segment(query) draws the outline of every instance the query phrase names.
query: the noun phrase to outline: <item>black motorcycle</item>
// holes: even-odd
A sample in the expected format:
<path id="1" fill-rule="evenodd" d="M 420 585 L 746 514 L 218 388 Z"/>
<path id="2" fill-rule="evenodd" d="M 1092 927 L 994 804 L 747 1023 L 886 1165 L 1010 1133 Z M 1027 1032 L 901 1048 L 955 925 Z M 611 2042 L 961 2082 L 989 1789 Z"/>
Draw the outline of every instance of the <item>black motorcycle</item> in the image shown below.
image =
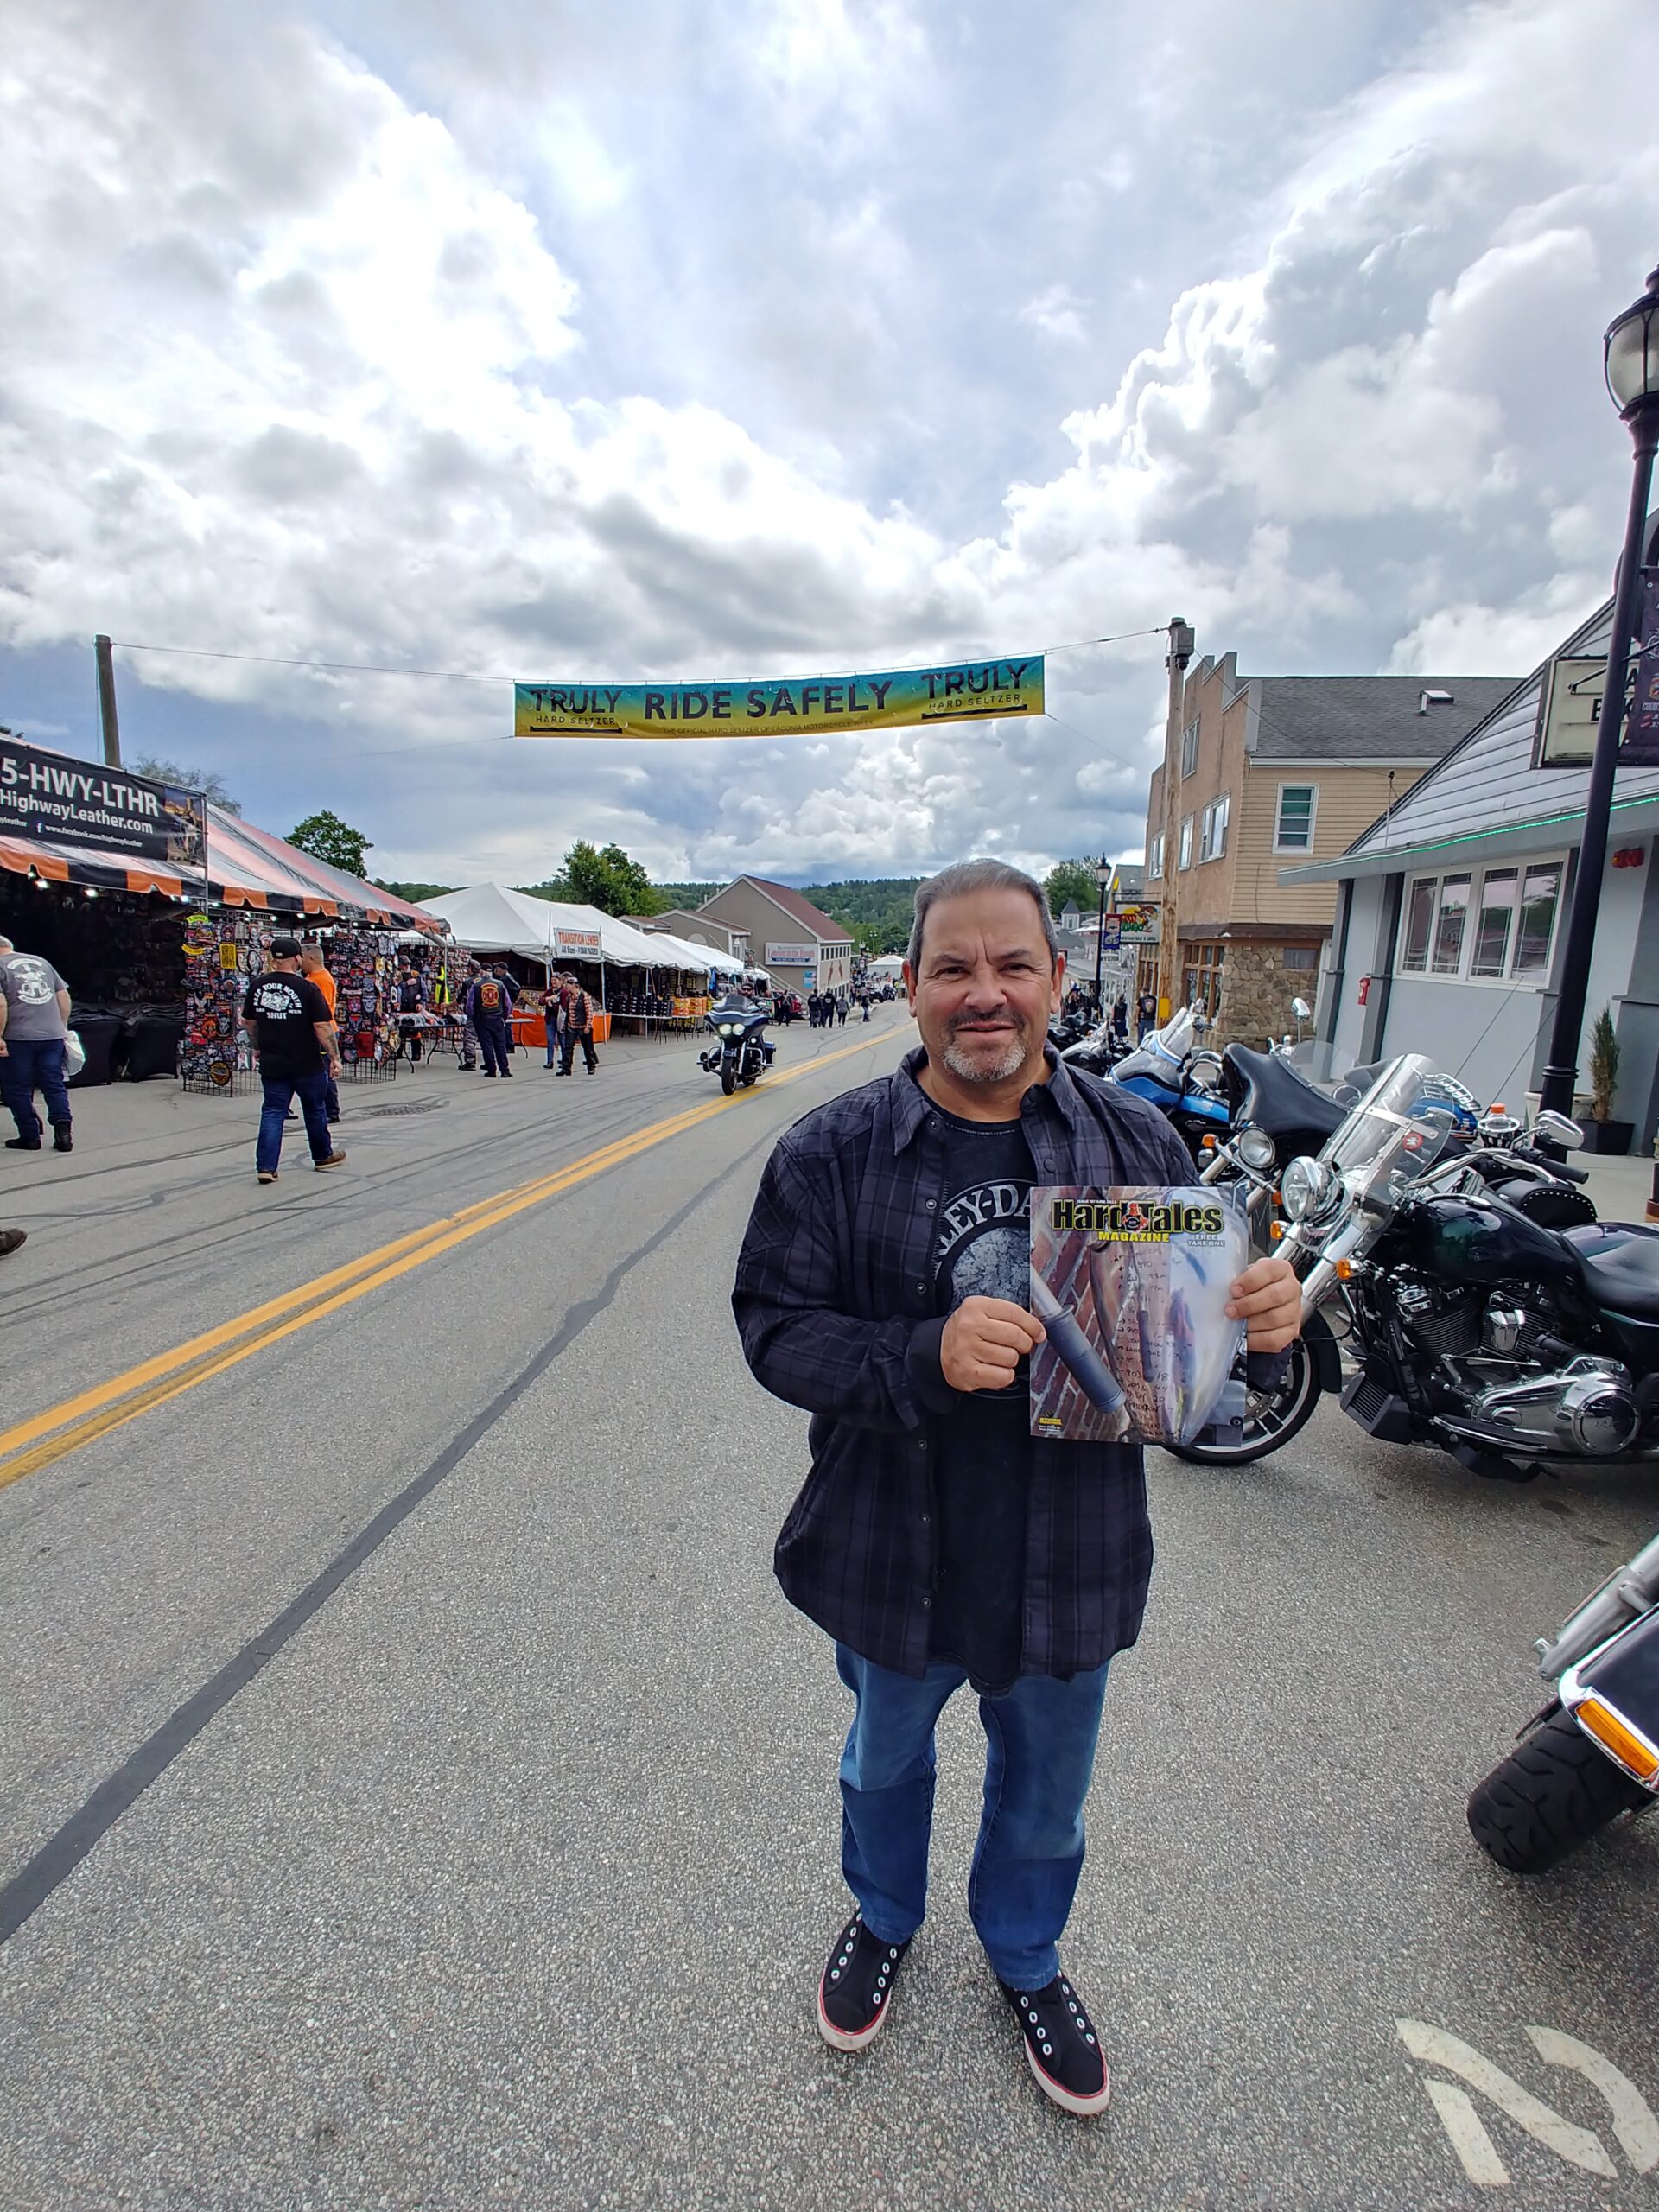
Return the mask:
<path id="1" fill-rule="evenodd" d="M 1611 1574 L 1554 1637 L 1538 1642 L 1540 1673 L 1555 1686 L 1554 1694 L 1522 1732 L 1516 1748 L 1472 1792 L 1466 1813 L 1475 1839 L 1499 1865 L 1519 1874 L 1547 1872 L 1622 1813 L 1652 1809 L 1659 1793 L 1659 1536 Z"/>
<path id="2" fill-rule="evenodd" d="M 1318 1157 L 1298 1157 L 1282 1171 L 1280 1198 L 1291 1227 L 1281 1247 L 1302 1273 L 1305 1329 L 1328 1302 L 1356 1350 L 1359 1367 L 1341 1392 L 1342 1408 L 1368 1433 L 1389 1443 L 1438 1445 L 1479 1475 L 1527 1481 L 1551 1458 L 1614 1466 L 1659 1463 L 1659 1230 L 1631 1224 L 1589 1223 L 1560 1230 L 1542 1224 L 1490 1185 L 1454 1141 L 1454 1119 L 1433 1096 L 1434 1070 L 1419 1055 L 1393 1061 Z M 1254 1459 L 1275 1448 L 1304 1423 L 1330 1376 L 1328 1363 L 1292 1359 L 1305 1396 L 1278 1419 L 1269 1406 L 1248 1427 L 1244 1446 L 1224 1453 L 1188 1447 L 1186 1457 Z"/>
<path id="3" fill-rule="evenodd" d="M 777 1047 L 763 1035 L 770 1015 L 743 1000 L 729 1000 L 711 1009 L 707 1018 L 717 1040 L 699 1055 L 699 1065 L 708 1071 L 720 1074 L 722 1091 L 729 1096 L 739 1086 L 751 1087 L 772 1062 Z"/>

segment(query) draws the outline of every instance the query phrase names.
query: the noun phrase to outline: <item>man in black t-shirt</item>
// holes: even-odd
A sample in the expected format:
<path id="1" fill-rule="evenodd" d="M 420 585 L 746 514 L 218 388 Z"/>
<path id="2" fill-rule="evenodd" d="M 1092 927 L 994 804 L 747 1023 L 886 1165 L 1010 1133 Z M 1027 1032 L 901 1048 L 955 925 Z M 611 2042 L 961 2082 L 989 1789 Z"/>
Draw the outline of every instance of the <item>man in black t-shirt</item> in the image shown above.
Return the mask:
<path id="1" fill-rule="evenodd" d="M 301 944 L 290 936 L 276 936 L 270 940 L 270 967 L 250 982 L 242 1007 L 242 1025 L 257 1048 L 263 1085 L 263 1103 L 256 1159 L 257 1180 L 262 1185 L 277 1180 L 283 1124 L 291 1100 L 298 1096 L 315 1166 L 321 1170 L 341 1165 L 346 1154 L 334 1148 L 327 1110 L 327 1081 L 340 1072 L 337 1033 L 322 992 L 300 972 Z"/>

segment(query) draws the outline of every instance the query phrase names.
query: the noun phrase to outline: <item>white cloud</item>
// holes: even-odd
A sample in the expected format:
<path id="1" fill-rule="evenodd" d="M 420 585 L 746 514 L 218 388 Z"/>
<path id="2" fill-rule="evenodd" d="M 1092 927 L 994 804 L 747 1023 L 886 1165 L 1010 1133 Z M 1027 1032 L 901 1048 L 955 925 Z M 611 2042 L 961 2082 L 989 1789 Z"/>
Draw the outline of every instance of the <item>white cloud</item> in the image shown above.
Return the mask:
<path id="1" fill-rule="evenodd" d="M 10 210 L 0 277 L 0 681 L 24 682 L 29 652 L 92 632 L 262 654 L 534 675 L 749 675 L 1031 647 L 1192 618 L 1203 651 L 1239 650 L 1245 668 L 1524 669 L 1604 590 L 1623 507 L 1624 445 L 1599 390 L 1597 333 L 1648 267 L 1659 165 L 1639 70 L 1605 104 L 1601 56 L 1634 34 L 1640 0 L 1518 0 L 1502 8 L 1292 7 L 1269 22 L 1195 0 L 1193 35 L 1148 45 L 1125 6 L 1065 11 L 1012 69 L 976 16 L 952 26 L 898 1 L 760 0 L 704 19 L 654 4 L 569 20 L 499 0 L 467 13 L 340 0 L 326 34 L 291 10 L 175 6 L 165 40 L 147 10 L 101 3 L 13 14 L 0 75 Z M 383 871 L 531 877 L 577 834 L 616 837 L 664 873 L 918 867 L 986 843 L 1036 859 L 1084 847 L 1134 849 L 1162 694 L 1161 645 L 1151 639 L 1052 660 L 1052 722 L 806 747 L 512 747 L 501 690 L 151 657 L 124 663 L 123 685 L 222 708 L 216 766 L 278 828 L 297 780 L 370 826 Z"/>

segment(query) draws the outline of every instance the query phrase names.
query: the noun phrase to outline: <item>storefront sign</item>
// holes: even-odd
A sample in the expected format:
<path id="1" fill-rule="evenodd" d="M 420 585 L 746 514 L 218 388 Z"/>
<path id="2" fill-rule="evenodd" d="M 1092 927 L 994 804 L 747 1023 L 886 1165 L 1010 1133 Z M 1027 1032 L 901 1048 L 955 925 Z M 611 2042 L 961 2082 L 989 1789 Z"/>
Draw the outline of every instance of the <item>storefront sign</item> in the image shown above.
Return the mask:
<path id="1" fill-rule="evenodd" d="M 1605 655 L 1598 657 L 1561 656 L 1550 664 L 1543 690 L 1535 752 L 1535 765 L 1541 768 L 1587 763 L 1592 756 L 1601 714 L 1606 673 Z"/>
<path id="2" fill-rule="evenodd" d="M 1646 572 L 1638 604 L 1637 643 L 1634 688 L 1618 756 L 1621 764 L 1659 766 L 1659 568 Z"/>
<path id="3" fill-rule="evenodd" d="M 1159 936 L 1159 911 L 1155 907 L 1142 906 L 1128 906 L 1118 911 L 1116 916 L 1109 912 L 1105 918 L 1109 928 L 1115 918 L 1118 925 L 1118 942 L 1125 944 L 1156 943 Z"/>
<path id="4" fill-rule="evenodd" d="M 0 736 L 0 835 L 92 847 L 126 857 L 162 863 L 175 869 L 200 868 L 201 862 L 201 802 L 198 795 L 111 768 L 42 750 L 11 737 Z"/>
<path id="5" fill-rule="evenodd" d="M 765 948 L 765 964 L 769 969 L 775 966 L 804 967 L 814 963 L 819 955 L 817 943 L 767 943 Z"/>
<path id="6" fill-rule="evenodd" d="M 553 934 L 551 949 L 562 957 L 597 962 L 601 957 L 602 943 L 600 932 L 558 929 Z"/>
<path id="7" fill-rule="evenodd" d="M 652 739 L 694 739 L 880 728 L 1004 716 L 1041 715 L 1045 711 L 1045 660 L 1039 655 L 832 677 L 773 678 L 749 683 L 718 681 L 673 685 L 597 685 L 568 682 L 516 684 L 514 735 Z"/>

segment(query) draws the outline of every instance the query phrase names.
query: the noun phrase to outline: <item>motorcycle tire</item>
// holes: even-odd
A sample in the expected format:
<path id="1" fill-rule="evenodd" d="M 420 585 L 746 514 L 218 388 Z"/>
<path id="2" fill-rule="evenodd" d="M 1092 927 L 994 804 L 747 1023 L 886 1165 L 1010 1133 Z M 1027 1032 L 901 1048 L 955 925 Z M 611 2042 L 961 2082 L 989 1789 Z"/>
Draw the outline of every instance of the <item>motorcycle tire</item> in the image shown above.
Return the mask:
<path id="1" fill-rule="evenodd" d="M 1299 1337 L 1289 1349 L 1286 1375 L 1279 1389 L 1244 1425 L 1241 1444 L 1229 1446 L 1197 1441 L 1165 1446 L 1175 1456 L 1195 1465 L 1241 1465 L 1262 1459 L 1290 1441 L 1309 1421 L 1319 1401 L 1323 1387 L 1317 1361 L 1305 1338 Z"/>
<path id="2" fill-rule="evenodd" d="M 727 1096 L 732 1096 L 736 1087 L 735 1075 L 731 1066 L 723 1066 L 721 1071 L 722 1093 Z"/>
<path id="3" fill-rule="evenodd" d="M 1467 1802 L 1467 1821 L 1476 1840 L 1496 1863 L 1516 1874 L 1537 1874 L 1551 1870 L 1622 1813 L 1654 1803 L 1648 1792 L 1615 1766 L 1559 1706 L 1524 1736 L 1505 1759 L 1477 1787 Z"/>

